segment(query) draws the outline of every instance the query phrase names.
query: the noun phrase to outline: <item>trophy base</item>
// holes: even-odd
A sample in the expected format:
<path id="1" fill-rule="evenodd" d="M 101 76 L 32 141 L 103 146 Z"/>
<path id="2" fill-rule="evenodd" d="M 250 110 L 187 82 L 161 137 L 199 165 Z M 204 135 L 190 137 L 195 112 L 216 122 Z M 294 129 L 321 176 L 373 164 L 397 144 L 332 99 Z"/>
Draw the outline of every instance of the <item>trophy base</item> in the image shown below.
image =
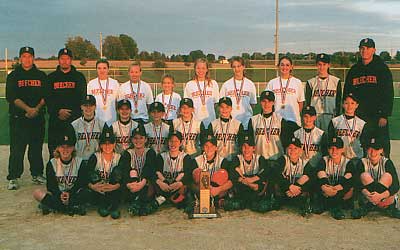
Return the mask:
<path id="1" fill-rule="evenodd" d="M 214 218 L 219 218 L 220 216 L 216 211 L 215 207 L 211 207 L 209 213 L 200 213 L 199 208 L 195 206 L 194 211 L 192 214 L 189 214 L 189 219 L 207 218 L 209 219 Z"/>

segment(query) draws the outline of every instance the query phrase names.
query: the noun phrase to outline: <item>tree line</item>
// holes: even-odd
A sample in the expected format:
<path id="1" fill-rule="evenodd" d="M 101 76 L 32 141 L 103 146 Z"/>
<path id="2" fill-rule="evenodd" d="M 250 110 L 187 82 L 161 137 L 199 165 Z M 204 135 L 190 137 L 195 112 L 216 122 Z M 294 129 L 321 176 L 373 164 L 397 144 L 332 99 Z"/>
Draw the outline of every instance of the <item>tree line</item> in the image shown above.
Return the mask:
<path id="1" fill-rule="evenodd" d="M 138 44 L 131 36 L 124 34 L 117 36 L 110 35 L 104 38 L 102 46 L 103 48 L 103 56 L 110 60 L 131 60 L 154 61 L 153 67 L 165 67 L 165 62 L 181 62 L 190 63 L 199 58 L 206 58 L 210 62 L 218 62 L 227 58 L 222 55 L 217 56 L 214 54 L 206 54 L 201 50 L 196 50 L 192 51 L 188 54 L 175 54 L 168 56 L 163 53 L 156 51 L 151 52 L 145 51 L 139 51 Z M 92 42 L 80 36 L 76 36 L 67 38 L 65 46 L 73 51 L 75 59 L 81 60 L 81 65 L 85 65 L 87 60 L 97 60 L 100 56 L 100 52 Z M 331 63 L 337 65 L 348 66 L 354 63 L 359 59 L 359 52 L 341 52 L 336 52 L 331 55 Z M 246 61 L 255 60 L 274 60 L 275 55 L 270 52 L 265 53 L 257 52 L 251 53 L 242 53 L 241 55 Z M 286 55 L 297 61 L 303 61 L 312 64 L 316 56 L 316 53 L 298 54 L 289 52 L 284 54 L 280 54 L 280 56 Z M 397 52 L 393 59 L 388 51 L 382 51 L 379 55 L 385 62 L 392 63 L 400 63 L 400 51 Z M 48 59 L 54 59 L 54 55 L 53 57 Z"/>

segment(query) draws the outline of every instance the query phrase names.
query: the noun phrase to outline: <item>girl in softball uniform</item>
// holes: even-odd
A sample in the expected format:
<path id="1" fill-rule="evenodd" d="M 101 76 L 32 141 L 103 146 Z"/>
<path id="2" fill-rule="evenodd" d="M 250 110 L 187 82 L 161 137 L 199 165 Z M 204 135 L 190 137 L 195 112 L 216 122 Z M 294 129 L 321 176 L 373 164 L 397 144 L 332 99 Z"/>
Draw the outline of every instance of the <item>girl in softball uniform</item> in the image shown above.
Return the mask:
<path id="1" fill-rule="evenodd" d="M 44 215 L 54 211 L 65 213 L 72 215 L 76 214 L 85 215 L 86 211 L 84 206 L 85 202 L 84 195 L 84 191 L 87 185 L 87 170 L 86 165 L 80 157 L 77 158 L 74 146 L 76 142 L 74 130 L 71 125 L 68 125 L 66 129 L 58 134 L 59 138 L 56 139 L 58 145 L 54 153 L 54 158 L 50 159 L 46 168 L 47 190 L 43 190 L 39 189 L 34 191 L 33 195 L 36 200 L 40 202 L 39 208 L 40 207 Z"/>
<path id="2" fill-rule="evenodd" d="M 318 74 L 313 78 L 307 81 L 305 93 L 306 105 L 315 107 L 317 115 L 316 126 L 326 132 L 328 131 L 328 126 L 332 118 L 339 115 L 341 112 L 341 106 L 342 90 L 341 83 L 340 79 L 334 76 L 329 73 L 330 63 L 330 56 L 326 54 L 322 53 L 316 55 L 316 63 Z"/>
<path id="3" fill-rule="evenodd" d="M 178 113 L 179 105 L 181 100 L 181 96 L 178 93 L 174 92 L 174 87 L 175 83 L 174 78 L 172 75 L 166 74 L 161 78 L 162 93 L 158 94 L 155 99 L 156 102 L 161 102 L 164 106 L 165 110 L 165 115 L 163 119 L 163 121 L 167 123 L 168 125 L 172 126 L 172 121 L 178 117 Z"/>
<path id="4" fill-rule="evenodd" d="M 98 77 L 90 81 L 87 85 L 87 93 L 94 96 L 96 99 L 96 114 L 100 120 L 105 121 L 109 127 L 117 119 L 116 110 L 116 102 L 118 97 L 119 85 L 118 81 L 109 77 L 109 63 L 106 59 L 101 59 L 96 62 L 96 68 Z"/>
<path id="5" fill-rule="evenodd" d="M 139 62 L 134 62 L 128 67 L 129 80 L 121 85 L 119 91 L 118 100 L 127 99 L 131 102 L 132 110 L 132 119 L 137 122 L 141 124 L 147 123 L 149 119 L 148 114 L 148 105 L 154 102 L 153 94 L 152 90 L 149 84 L 141 80 L 142 72 L 141 66 Z"/>
<path id="6" fill-rule="evenodd" d="M 121 190 L 122 180 L 122 175 L 125 168 L 125 162 L 121 159 L 121 155 L 115 152 L 115 145 L 116 141 L 115 136 L 111 127 L 105 126 L 100 137 L 100 151 L 91 156 L 87 164 L 89 175 L 89 195 L 91 202 L 97 206 L 97 211 L 101 217 L 105 217 L 109 215 L 114 219 L 118 219 L 120 216 L 119 206 L 121 201 L 122 188 Z"/>
<path id="7" fill-rule="evenodd" d="M 124 99 L 117 102 L 118 120 L 112 124 L 113 131 L 116 137 L 116 141 L 115 152 L 122 154 L 122 152 L 130 147 L 131 141 L 131 135 L 134 129 L 136 129 L 139 125 L 138 123 L 132 120 L 131 115 L 131 104 L 128 99 Z"/>
<path id="8" fill-rule="evenodd" d="M 275 112 L 279 115 L 286 120 L 296 122 L 300 127 L 301 125 L 300 111 L 303 109 L 303 102 L 305 101 L 304 90 L 303 86 L 301 81 L 292 75 L 293 65 L 291 58 L 285 56 L 280 58 L 279 62 L 277 66 L 279 69 L 279 76 L 269 81 L 267 85 L 266 90 L 270 90 L 274 92 L 276 97 L 275 108 Z"/>
<path id="9" fill-rule="evenodd" d="M 243 58 L 239 57 L 234 57 L 231 62 L 231 67 L 233 71 L 234 76 L 225 82 L 222 86 L 220 92 L 220 98 L 225 96 L 231 98 L 233 107 L 232 112 L 232 118 L 233 118 L 239 121 L 243 124 L 245 130 L 247 130 L 248 126 L 249 119 L 253 116 L 253 110 L 257 102 L 257 95 L 255 85 L 251 80 L 245 77 L 244 73 L 245 67 Z"/>
<path id="10" fill-rule="evenodd" d="M 151 118 L 151 122 L 144 125 L 144 126 L 148 140 L 148 147 L 152 148 L 157 154 L 162 152 L 167 151 L 167 139 L 171 130 L 171 127 L 162 121 L 163 116 L 164 118 L 165 110 L 163 104 L 159 102 L 155 102 L 150 105 L 149 111 Z"/>
<path id="11" fill-rule="evenodd" d="M 208 128 L 208 133 L 213 135 L 217 138 L 217 142 L 218 152 L 221 156 L 225 158 L 229 158 L 233 154 L 239 152 L 238 147 L 239 141 L 243 138 L 244 132 L 243 125 L 239 121 L 231 117 L 232 107 L 232 100 L 228 97 L 221 97 L 218 103 L 220 117 L 217 119 L 211 122 Z"/>
<path id="12" fill-rule="evenodd" d="M 183 138 L 182 143 L 183 151 L 188 154 L 193 156 L 197 153 L 200 153 L 201 149 L 200 145 L 207 133 L 203 123 L 195 118 L 193 114 L 194 110 L 194 104 L 191 98 L 185 98 L 181 100 L 179 110 L 180 114 L 179 118 L 174 119 L 173 124 L 173 129 L 181 133 Z"/>
<path id="13" fill-rule="evenodd" d="M 129 214 L 143 216 L 155 212 L 158 206 L 155 201 L 155 193 L 154 186 L 152 183 L 155 177 L 154 169 L 155 169 L 154 163 L 157 155 L 153 149 L 146 147 L 147 139 L 145 129 L 141 126 L 133 130 L 131 139 L 132 141 L 132 147 L 125 151 L 123 157 L 127 159 L 127 168 L 124 172 L 124 181 L 125 185 L 128 190 L 128 194 L 127 198 L 128 204 L 128 210 Z"/>
<path id="14" fill-rule="evenodd" d="M 105 123 L 98 118 L 95 113 L 96 107 L 96 98 L 92 95 L 86 95 L 86 97 L 82 100 L 81 104 L 82 116 L 71 123 L 74 129 L 77 140 L 75 147 L 76 152 L 77 156 L 81 157 L 86 163 L 91 155 L 99 149 L 99 138 Z"/>
<path id="15" fill-rule="evenodd" d="M 184 91 L 184 98 L 189 98 L 193 100 L 195 111 L 194 115 L 196 119 L 203 122 L 206 128 L 210 122 L 216 118 L 215 111 L 215 103 L 217 103 L 219 98 L 219 88 L 218 83 L 210 78 L 209 66 L 207 60 L 200 58 L 195 61 L 194 66 L 195 75 L 193 80 L 189 81 L 186 85 Z"/>

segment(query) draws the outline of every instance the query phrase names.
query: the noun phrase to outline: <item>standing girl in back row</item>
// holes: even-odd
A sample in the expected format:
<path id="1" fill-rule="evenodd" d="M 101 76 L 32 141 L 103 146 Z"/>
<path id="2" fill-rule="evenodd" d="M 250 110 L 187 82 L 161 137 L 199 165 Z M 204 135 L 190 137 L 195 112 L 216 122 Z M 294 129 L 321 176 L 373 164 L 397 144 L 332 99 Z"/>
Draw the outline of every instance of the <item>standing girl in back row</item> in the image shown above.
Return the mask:
<path id="1" fill-rule="evenodd" d="M 301 126 L 301 122 L 300 113 L 303 107 L 303 104 L 305 100 L 304 93 L 304 89 L 301 81 L 292 75 L 293 68 L 293 64 L 292 59 L 286 56 L 280 58 L 278 65 L 279 71 L 279 76 L 269 81 L 267 85 L 266 90 L 270 90 L 274 92 L 276 98 L 275 103 L 275 112 L 281 116 L 286 120 L 296 122 L 298 126 Z"/>

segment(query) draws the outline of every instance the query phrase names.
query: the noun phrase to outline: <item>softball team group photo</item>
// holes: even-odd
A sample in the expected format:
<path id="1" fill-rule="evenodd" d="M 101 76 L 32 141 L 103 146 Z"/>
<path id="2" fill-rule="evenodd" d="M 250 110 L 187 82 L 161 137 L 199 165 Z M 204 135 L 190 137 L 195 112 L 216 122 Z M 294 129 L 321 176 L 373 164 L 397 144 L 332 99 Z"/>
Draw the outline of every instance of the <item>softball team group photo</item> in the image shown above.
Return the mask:
<path id="1" fill-rule="evenodd" d="M 143 80 L 140 62 L 134 61 L 128 67 L 129 80 L 122 84 L 109 76 L 110 62 L 100 58 L 96 63 L 97 77 L 89 81 L 72 65 L 73 53 L 69 48 L 62 48 L 58 53 L 58 68 L 48 76 L 34 65 L 35 51 L 30 46 L 22 47 L 19 52 L 20 65 L 6 77 L 6 98 L 9 104 L 10 150 L 7 180 L 9 193 L 20 188 L 20 179 L 23 173 L 25 151 L 28 146 L 29 168 L 33 183 L 41 185 L 32 193 L 42 214 L 57 213 L 83 216 L 90 210 L 96 210 L 101 217 L 120 218 L 122 209 L 132 216 L 157 216 L 157 211 L 173 206 L 190 215 L 199 200 L 200 172 L 209 172 L 211 177 L 211 203 L 219 210 L 230 211 L 248 209 L 261 214 L 286 208 L 304 217 L 327 212 L 335 220 L 363 218 L 373 211 L 392 218 L 400 218 L 398 201 L 399 179 L 391 155 L 388 117 L 392 114 L 394 93 L 392 75 L 388 67 L 376 54 L 375 41 L 366 37 L 359 42 L 360 60 L 352 66 L 343 82 L 330 73 L 330 54 L 316 54 L 316 76 L 304 82 L 292 74 L 294 66 L 291 57 L 280 57 L 277 67 L 278 76 L 268 81 L 258 96 L 254 82 L 246 76 L 245 61 L 240 57 L 231 57 L 232 76 L 220 85 L 210 77 L 207 59 L 197 59 L 194 64 L 195 75 L 184 87 L 182 96 L 176 92 L 174 76 L 166 73 L 160 80 L 161 92 L 154 96 L 152 87 Z M 45 167 L 42 150 L 44 142 L 46 111 L 48 115 L 48 150 L 50 158 Z"/>

